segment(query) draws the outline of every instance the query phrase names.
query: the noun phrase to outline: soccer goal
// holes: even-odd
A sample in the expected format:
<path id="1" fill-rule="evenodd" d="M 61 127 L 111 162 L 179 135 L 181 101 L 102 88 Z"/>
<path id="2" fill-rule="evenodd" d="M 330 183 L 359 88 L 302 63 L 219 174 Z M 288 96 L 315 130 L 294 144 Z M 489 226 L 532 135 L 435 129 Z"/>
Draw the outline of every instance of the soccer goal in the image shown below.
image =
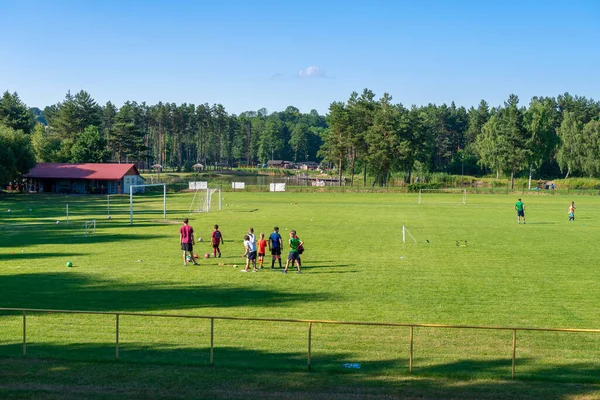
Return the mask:
<path id="1" fill-rule="evenodd" d="M 420 204 L 425 203 L 448 204 L 466 204 L 466 189 L 419 189 L 418 202 Z"/>
<path id="2" fill-rule="evenodd" d="M 93 220 L 89 221 L 85 221 L 82 225 L 80 229 L 80 232 L 84 235 L 82 236 L 86 236 L 89 234 L 95 233 L 96 231 L 96 220 Z"/>
<path id="3" fill-rule="evenodd" d="M 415 243 L 417 243 L 417 241 L 407 228 L 404 226 L 402 226 L 402 237 L 403 243 L 407 243 L 407 237 L 410 243 L 411 239 Z"/>
<path id="4" fill-rule="evenodd" d="M 194 196 L 191 203 L 189 211 L 190 213 L 197 212 L 208 212 L 217 210 L 222 211 L 222 202 L 221 189 L 207 188 L 202 189 L 196 189 Z M 213 202 L 213 195 L 218 192 L 218 201 Z"/>
<path id="5" fill-rule="evenodd" d="M 143 188 L 143 194 L 137 194 L 135 195 L 137 207 L 139 213 L 154 213 L 154 214 L 160 210 L 160 206 L 158 204 L 158 197 L 156 192 L 144 190 L 147 188 L 163 187 L 162 194 L 162 210 L 163 218 L 166 219 L 166 184 L 163 183 L 159 184 L 150 184 L 130 185 L 130 224 L 133 224 L 134 206 L 134 193 L 138 192 L 137 188 Z"/>

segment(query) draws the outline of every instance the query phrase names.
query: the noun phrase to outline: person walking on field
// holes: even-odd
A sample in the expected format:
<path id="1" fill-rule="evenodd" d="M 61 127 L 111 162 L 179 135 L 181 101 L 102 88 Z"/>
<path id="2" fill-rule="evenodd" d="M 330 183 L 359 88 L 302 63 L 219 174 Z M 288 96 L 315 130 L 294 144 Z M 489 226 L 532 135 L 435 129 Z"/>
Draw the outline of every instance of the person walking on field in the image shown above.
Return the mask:
<path id="1" fill-rule="evenodd" d="M 219 230 L 219 226 L 215 224 L 214 226 L 214 230 L 212 233 L 211 237 L 211 241 L 213 249 L 213 256 L 217 258 L 217 252 L 219 259 L 221 256 L 221 252 L 219 246 L 224 243 L 223 239 L 222 234 Z"/>
<path id="2" fill-rule="evenodd" d="M 279 263 L 279 268 L 283 267 L 282 266 L 281 257 L 281 253 L 283 245 L 282 238 L 279 233 L 279 229 L 276 225 L 274 228 L 274 232 L 270 235 L 268 243 L 269 249 L 271 252 L 272 258 L 272 262 L 271 269 L 274 269 L 275 261 L 277 259 Z"/>
<path id="3" fill-rule="evenodd" d="M 574 201 L 572 201 L 569 207 L 569 221 L 574 221 L 575 219 L 575 214 L 574 216 L 575 210 Z"/>
<path id="4" fill-rule="evenodd" d="M 517 220 L 519 225 L 521 222 L 521 217 L 523 220 L 523 224 L 526 224 L 524 210 L 525 210 L 525 206 L 523 202 L 522 203 L 521 198 L 519 198 L 517 202 L 515 204 L 514 208 L 517 212 Z"/>
<path id="5" fill-rule="evenodd" d="M 267 242 L 264 237 L 265 237 L 265 233 L 260 233 L 260 238 L 257 244 L 258 246 L 258 254 L 259 266 L 261 270 L 263 267 L 265 252 L 267 244 Z"/>
<path id="6" fill-rule="evenodd" d="M 298 248 L 304 244 L 300 239 L 298 239 L 296 235 L 296 231 L 292 230 L 289 234 L 290 239 L 288 243 L 290 248 L 285 268 L 282 273 L 286 274 L 291 261 L 292 266 L 296 263 L 297 269 L 297 273 L 301 274 L 300 254 L 299 256 Z"/>
<path id="7" fill-rule="evenodd" d="M 181 248 L 183 251 L 183 258 L 184 266 L 187 266 L 187 260 L 188 262 L 187 254 L 189 251 L 189 256 L 194 265 L 198 265 L 194 258 L 193 250 L 194 236 L 194 231 L 192 227 L 187 223 L 189 222 L 188 218 L 184 218 L 183 221 L 184 225 L 180 229 L 180 240 Z"/>
<path id="8" fill-rule="evenodd" d="M 242 272 L 248 272 L 250 268 L 250 262 L 252 262 L 253 268 L 253 272 L 257 272 L 256 263 L 256 247 L 255 242 L 251 240 L 250 235 L 244 235 L 244 245 L 245 251 L 242 257 L 246 257 L 246 265 Z"/>

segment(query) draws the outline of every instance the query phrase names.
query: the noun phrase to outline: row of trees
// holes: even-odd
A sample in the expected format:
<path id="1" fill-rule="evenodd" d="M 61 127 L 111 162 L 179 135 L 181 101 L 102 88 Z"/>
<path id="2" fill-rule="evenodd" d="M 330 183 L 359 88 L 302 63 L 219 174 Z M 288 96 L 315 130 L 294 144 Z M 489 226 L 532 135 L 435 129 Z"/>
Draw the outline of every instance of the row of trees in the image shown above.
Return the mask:
<path id="1" fill-rule="evenodd" d="M 150 106 L 144 103 L 127 102 L 119 108 L 109 102 L 103 106 L 98 105 L 88 93 L 82 91 L 74 95 L 68 93 L 62 102 L 46 108 L 43 113 L 50 125 L 43 136 L 41 126 L 33 135 L 37 137 L 34 147 L 40 161 L 57 162 L 78 162 L 87 161 L 102 162 L 110 160 L 117 162 L 136 161 L 144 168 L 154 164 L 188 170 L 196 163 L 211 166 L 256 165 L 275 157 L 283 159 L 302 161 L 315 158 L 321 144 L 321 135 L 327 126 L 325 118 L 314 111 L 308 114 L 301 114 L 297 108 L 289 107 L 283 112 L 267 114 L 266 110 L 230 115 L 221 104 L 207 105 L 160 103 Z"/>
<path id="2" fill-rule="evenodd" d="M 555 176 L 561 173 L 594 176 L 600 175 L 600 103 L 586 98 L 564 94 L 556 98 L 534 97 L 527 108 L 520 105 L 517 95 L 510 95 L 502 106 L 492 108 L 484 101 L 468 110 L 463 107 L 430 104 L 426 106 L 406 108 L 401 104 L 394 104 L 388 93 L 377 99 L 372 91 L 365 89 L 362 94 L 352 93 L 347 102 L 335 102 L 330 105 L 328 117 L 329 124 L 319 156 L 335 164 L 341 177 L 343 170 L 350 174 L 350 181 L 354 182 L 354 174 L 362 170 L 365 182 L 368 173 L 375 177 L 375 183 L 385 185 L 389 176 L 396 171 L 405 172 L 409 182 L 413 171 L 479 174 L 491 173 L 509 175 L 513 186 L 515 174 L 528 172 L 530 180 L 535 171 L 538 175 Z"/>
<path id="3" fill-rule="evenodd" d="M 331 103 L 328 116 L 321 116 L 314 110 L 305 115 L 294 107 L 270 114 L 263 109 L 238 115 L 227 113 L 223 105 L 158 103 L 154 105 L 126 101 L 119 109 L 110 102 L 101 107 L 86 91 L 66 95 L 63 101 L 42 110 L 28 108 L 15 93 L 5 92 L 0 100 L 0 125 L 4 126 L 0 145 L 5 152 L 13 151 L 7 143 L 23 134 L 31 151 L 11 156 L 4 155 L 6 160 L 21 158 L 30 153 L 37 162 L 135 162 L 146 168 L 155 164 L 187 171 L 198 162 L 208 167 L 263 164 L 270 159 L 325 161 L 334 167 L 341 178 L 346 175 L 352 185 L 358 173 L 365 183 L 368 174 L 374 177 L 375 184 L 385 185 L 393 173 L 404 173 L 409 181 L 414 173 L 433 172 L 509 175 L 513 178 L 517 174 L 556 176 L 560 173 L 593 176 L 600 174 L 600 102 L 567 94 L 556 97 L 534 97 L 527 107 L 520 105 L 518 97 L 512 94 L 501 106 L 490 108 L 485 101 L 469 109 L 451 104 L 406 107 L 393 101 L 387 93 L 379 98 L 367 88 L 361 94 L 353 93 L 347 101 Z"/>

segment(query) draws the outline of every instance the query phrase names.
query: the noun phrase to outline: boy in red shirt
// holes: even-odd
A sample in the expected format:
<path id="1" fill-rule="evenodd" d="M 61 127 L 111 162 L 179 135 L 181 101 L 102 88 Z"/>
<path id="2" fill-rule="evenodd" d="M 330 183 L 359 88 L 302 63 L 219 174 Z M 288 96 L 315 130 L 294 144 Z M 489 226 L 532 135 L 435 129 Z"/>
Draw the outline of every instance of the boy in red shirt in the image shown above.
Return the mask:
<path id="1" fill-rule="evenodd" d="M 264 237 L 265 237 L 264 233 L 260 233 L 260 239 L 257 244 L 258 244 L 258 253 L 259 263 L 261 270 L 263 267 L 263 263 L 266 250 L 267 242 Z"/>
<path id="2" fill-rule="evenodd" d="M 221 257 L 221 253 L 219 247 L 219 245 L 223 243 L 223 238 L 221 233 L 218 228 L 219 228 L 219 226 L 215 224 L 214 226 L 214 230 L 212 233 L 211 237 L 211 241 L 213 249 L 213 256 L 217 258 L 217 251 L 219 259 Z"/>

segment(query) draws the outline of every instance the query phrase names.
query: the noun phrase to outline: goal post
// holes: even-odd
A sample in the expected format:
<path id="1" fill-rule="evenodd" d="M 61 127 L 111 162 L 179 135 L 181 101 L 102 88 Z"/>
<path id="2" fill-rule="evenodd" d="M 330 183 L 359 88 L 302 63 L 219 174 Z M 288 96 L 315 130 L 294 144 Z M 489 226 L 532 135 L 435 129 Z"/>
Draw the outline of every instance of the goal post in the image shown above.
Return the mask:
<path id="1" fill-rule="evenodd" d="M 424 202 L 428 202 L 429 199 L 436 198 L 429 195 L 440 195 L 445 196 L 444 201 L 430 201 L 433 203 L 459 204 L 466 204 L 466 189 L 420 189 L 418 196 L 418 204 L 422 204 Z"/>
<path id="2" fill-rule="evenodd" d="M 163 188 L 163 218 L 166 219 L 166 188 L 167 184 L 163 183 L 159 183 L 161 184 L 148 184 L 130 185 L 130 225 L 134 224 L 133 223 L 133 200 L 134 188 L 147 187 L 151 187 L 162 186 Z"/>
<path id="3" fill-rule="evenodd" d="M 194 212 L 210 212 L 216 206 L 220 212 L 222 209 L 222 205 L 221 188 L 207 188 L 196 189 L 189 210 L 190 214 Z M 218 193 L 218 202 L 214 207 L 212 198 L 214 193 Z"/>

